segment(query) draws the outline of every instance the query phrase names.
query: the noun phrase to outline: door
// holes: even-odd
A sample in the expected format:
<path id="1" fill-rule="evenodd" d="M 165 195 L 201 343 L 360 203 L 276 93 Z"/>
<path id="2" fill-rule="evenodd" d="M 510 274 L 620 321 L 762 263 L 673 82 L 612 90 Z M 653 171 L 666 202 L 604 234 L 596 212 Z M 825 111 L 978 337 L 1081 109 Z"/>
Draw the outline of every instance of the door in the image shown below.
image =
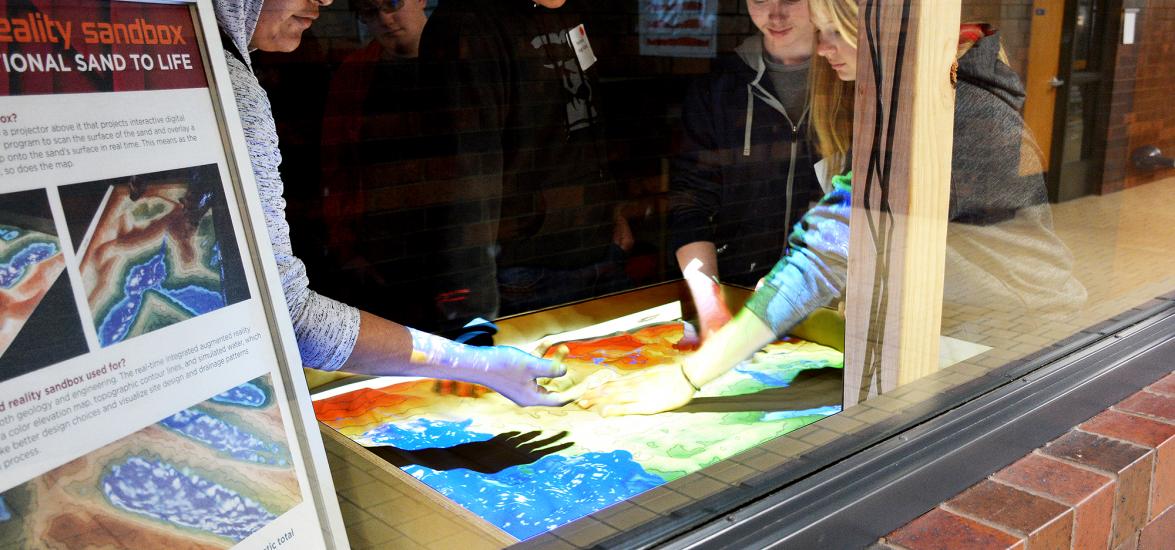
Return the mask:
<path id="1" fill-rule="evenodd" d="M 1120 7 L 1121 0 L 1066 0 L 1062 33 L 1059 72 L 1050 84 L 1057 88 L 1053 119 L 1048 186 L 1050 199 L 1059 202 L 1095 193 L 1100 186 L 1109 109 L 1108 104 L 1117 39 L 1117 14 L 1110 11 L 1110 7 Z"/>
<path id="2" fill-rule="evenodd" d="M 1034 0 L 1032 7 L 1031 28 L 1025 79 L 1026 100 L 1023 114 L 1025 121 L 1041 151 L 1043 168 L 1047 171 L 1050 167 L 1054 126 L 1054 113 L 1058 89 L 1054 84 L 1058 79 L 1060 68 L 1061 35 L 1065 27 L 1065 0 Z"/>

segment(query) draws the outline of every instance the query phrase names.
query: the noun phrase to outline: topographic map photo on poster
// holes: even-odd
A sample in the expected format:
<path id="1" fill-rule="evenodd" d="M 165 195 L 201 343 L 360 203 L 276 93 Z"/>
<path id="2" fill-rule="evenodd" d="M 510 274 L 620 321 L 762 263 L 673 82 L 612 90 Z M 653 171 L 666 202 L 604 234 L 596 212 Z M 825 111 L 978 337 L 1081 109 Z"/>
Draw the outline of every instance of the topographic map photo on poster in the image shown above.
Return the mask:
<path id="1" fill-rule="evenodd" d="M 639 24 L 640 54 L 646 56 L 709 58 L 715 56 L 717 49 L 717 0 L 641 0 Z"/>

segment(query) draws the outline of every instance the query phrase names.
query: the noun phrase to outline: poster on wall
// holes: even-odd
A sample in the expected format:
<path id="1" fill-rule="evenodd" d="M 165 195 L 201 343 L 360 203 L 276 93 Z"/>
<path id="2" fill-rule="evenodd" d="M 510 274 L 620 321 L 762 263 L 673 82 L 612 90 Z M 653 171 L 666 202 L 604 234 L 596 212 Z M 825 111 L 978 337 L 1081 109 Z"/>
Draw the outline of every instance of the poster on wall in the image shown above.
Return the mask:
<path id="1" fill-rule="evenodd" d="M 708 58 L 715 56 L 717 49 L 717 0 L 641 0 L 639 22 L 640 55 L 652 56 Z"/>
<path id="2" fill-rule="evenodd" d="M 240 130 L 210 1 L 0 0 L 0 548 L 330 548 L 345 545 L 338 509 L 301 371 Z"/>

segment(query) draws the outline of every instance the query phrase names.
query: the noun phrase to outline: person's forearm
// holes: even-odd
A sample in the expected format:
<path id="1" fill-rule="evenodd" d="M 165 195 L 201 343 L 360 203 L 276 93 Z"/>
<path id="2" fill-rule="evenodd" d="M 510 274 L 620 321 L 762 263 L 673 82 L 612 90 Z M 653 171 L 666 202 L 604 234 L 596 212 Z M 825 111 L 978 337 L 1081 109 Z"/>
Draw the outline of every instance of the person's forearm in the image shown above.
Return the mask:
<path id="1" fill-rule="evenodd" d="M 380 376 L 413 376 L 469 382 L 489 387 L 515 403 L 524 406 L 536 405 L 559 406 L 570 400 L 557 393 L 550 393 L 536 383 L 536 379 L 562 377 L 567 371 L 560 363 L 538 358 L 514 348 L 505 346 L 483 347 L 469 346 L 403 326 L 366 312 L 360 312 L 360 328 L 358 338 L 350 356 L 343 368 L 351 372 Z"/>
<path id="2" fill-rule="evenodd" d="M 412 341 L 408 328 L 364 311 L 360 311 L 360 332 L 350 356 L 340 369 L 354 373 L 380 376 L 404 374 L 403 370 L 409 366 L 412 350 Z"/>
<path id="3" fill-rule="evenodd" d="M 743 309 L 732 320 L 708 339 L 695 354 L 691 355 L 684 361 L 683 370 L 691 383 L 699 388 L 730 370 L 740 362 L 775 340 L 776 336 L 766 324 L 750 311 Z"/>
<path id="4" fill-rule="evenodd" d="M 722 292 L 718 282 L 717 253 L 714 243 L 706 241 L 699 241 L 684 245 L 676 251 L 676 257 L 698 314 L 705 337 L 725 324 L 730 318 L 730 313 L 723 299 Z"/>
<path id="5" fill-rule="evenodd" d="M 700 273 L 712 278 L 718 278 L 717 256 L 716 247 L 713 242 L 705 241 L 699 241 L 686 244 L 677 249 L 675 255 L 680 269 L 684 274 L 692 261 L 697 260 L 701 263 L 697 268 Z"/>
<path id="6" fill-rule="evenodd" d="M 676 258 L 699 314 L 703 318 L 712 311 L 720 309 L 725 310 L 720 293 L 714 293 L 718 275 L 716 249 L 714 243 L 706 241 L 700 241 L 687 244 L 679 248 L 676 252 Z"/>
<path id="7" fill-rule="evenodd" d="M 379 376 L 419 376 L 476 382 L 476 372 L 468 372 L 471 364 L 462 364 L 460 358 L 469 353 L 464 345 L 436 336 L 411 329 L 370 313 L 361 311 L 360 332 L 351 356 L 341 369 L 351 372 Z"/>

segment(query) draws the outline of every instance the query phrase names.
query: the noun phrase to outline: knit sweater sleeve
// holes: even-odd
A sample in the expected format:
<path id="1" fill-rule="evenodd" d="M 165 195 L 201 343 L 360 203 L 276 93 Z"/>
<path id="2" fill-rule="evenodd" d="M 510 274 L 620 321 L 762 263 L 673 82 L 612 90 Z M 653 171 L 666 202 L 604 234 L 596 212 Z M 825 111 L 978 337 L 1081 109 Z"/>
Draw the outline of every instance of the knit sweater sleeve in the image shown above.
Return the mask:
<path id="1" fill-rule="evenodd" d="M 325 370 L 336 370 L 350 357 L 359 333 L 360 315 L 357 309 L 322 296 L 309 289 L 309 282 L 304 264 L 293 254 L 288 224 L 285 218 L 285 201 L 282 195 L 284 186 L 279 171 L 281 161 L 276 130 L 268 97 L 253 73 L 237 58 L 227 54 L 229 73 L 256 181 L 258 191 L 283 290 L 304 366 Z"/>
<path id="2" fill-rule="evenodd" d="M 814 207 L 807 212 L 791 233 L 787 253 L 773 268 L 745 306 L 777 334 L 784 334 L 817 308 L 827 305 L 843 293 L 846 284 L 849 237 L 850 188 L 851 174 L 833 178 L 833 189 Z"/>

